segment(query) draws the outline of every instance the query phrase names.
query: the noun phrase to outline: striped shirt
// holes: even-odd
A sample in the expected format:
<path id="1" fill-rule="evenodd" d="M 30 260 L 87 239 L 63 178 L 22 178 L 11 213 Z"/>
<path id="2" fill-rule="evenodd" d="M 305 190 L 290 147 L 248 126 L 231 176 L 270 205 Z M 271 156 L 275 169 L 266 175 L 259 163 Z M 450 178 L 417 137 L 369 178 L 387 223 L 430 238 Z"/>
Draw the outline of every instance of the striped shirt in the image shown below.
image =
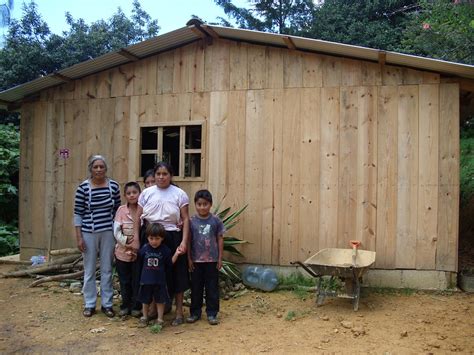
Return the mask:
<path id="1" fill-rule="evenodd" d="M 74 226 L 80 226 L 82 231 L 90 233 L 95 232 L 100 232 L 113 229 L 113 222 L 115 214 L 120 205 L 120 188 L 117 182 L 109 179 L 107 187 L 91 188 L 89 180 L 86 180 L 79 185 L 76 191 L 75 197 L 74 216 Z"/>

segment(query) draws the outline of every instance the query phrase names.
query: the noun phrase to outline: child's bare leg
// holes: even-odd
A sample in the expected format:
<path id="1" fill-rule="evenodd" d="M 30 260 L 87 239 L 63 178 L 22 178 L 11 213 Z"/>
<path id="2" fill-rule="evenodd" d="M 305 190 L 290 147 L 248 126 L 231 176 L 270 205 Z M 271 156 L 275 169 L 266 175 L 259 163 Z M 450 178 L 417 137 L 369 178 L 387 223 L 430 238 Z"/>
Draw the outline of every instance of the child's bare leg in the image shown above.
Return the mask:
<path id="1" fill-rule="evenodd" d="M 142 307 L 143 318 L 148 319 L 149 305 L 145 304 L 143 304 Z"/>
<path id="2" fill-rule="evenodd" d="M 180 292 L 175 294 L 176 308 L 176 318 L 183 318 L 183 306 L 184 292 Z"/>
<path id="3" fill-rule="evenodd" d="M 163 317 L 164 313 L 165 305 L 164 303 L 156 303 L 156 306 L 158 318 L 157 319 L 159 323 L 162 323 L 163 321 Z"/>

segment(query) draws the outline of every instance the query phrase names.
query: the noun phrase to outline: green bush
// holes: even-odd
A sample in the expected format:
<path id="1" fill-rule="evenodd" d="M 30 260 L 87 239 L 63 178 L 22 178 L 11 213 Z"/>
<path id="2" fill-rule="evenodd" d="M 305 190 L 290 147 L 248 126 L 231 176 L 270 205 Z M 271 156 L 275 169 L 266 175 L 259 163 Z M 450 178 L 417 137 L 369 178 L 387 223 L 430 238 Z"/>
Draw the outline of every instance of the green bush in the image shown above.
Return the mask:
<path id="1" fill-rule="evenodd" d="M 19 248 L 19 244 L 17 224 L 18 216 L 18 182 L 19 160 L 19 135 L 18 128 L 11 124 L 0 124 L 0 256 L 13 254 L 18 252 Z"/>
<path id="2" fill-rule="evenodd" d="M 469 200 L 474 196 L 474 137 L 461 137 L 460 146 L 460 194 L 461 206 L 466 205 Z"/>

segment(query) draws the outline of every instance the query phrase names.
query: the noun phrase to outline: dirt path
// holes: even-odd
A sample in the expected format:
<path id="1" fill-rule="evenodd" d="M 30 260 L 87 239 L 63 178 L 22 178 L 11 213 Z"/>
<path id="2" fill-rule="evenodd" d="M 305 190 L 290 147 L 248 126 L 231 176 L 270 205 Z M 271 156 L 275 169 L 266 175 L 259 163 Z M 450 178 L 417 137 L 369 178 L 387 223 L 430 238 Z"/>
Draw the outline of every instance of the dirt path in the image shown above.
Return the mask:
<path id="1" fill-rule="evenodd" d="M 220 353 L 255 353 L 260 352 L 279 353 L 352 352 L 441 353 L 457 352 L 468 353 L 474 352 L 474 296 L 461 293 L 449 294 L 414 293 L 410 295 L 374 292 L 364 292 L 359 312 L 353 312 L 349 301 L 344 299 L 328 299 L 322 307 L 316 308 L 314 298 L 301 299 L 292 292 L 260 293 L 251 291 L 239 298 L 221 302 L 221 325 L 211 327 L 204 319 L 194 324 L 177 327 L 166 326 L 160 334 L 152 334 L 149 329 L 136 328 L 137 320 L 132 318 L 124 321 L 117 318 L 110 320 L 100 313 L 87 320 L 82 315 L 82 297 L 71 293 L 56 283 L 46 287 L 28 288 L 29 279 L 0 279 L 0 353 L 35 352 L 59 352 L 88 353 L 106 352 L 131 353 L 141 352 Z M 0 273 L 12 267 L 0 266 Z"/>

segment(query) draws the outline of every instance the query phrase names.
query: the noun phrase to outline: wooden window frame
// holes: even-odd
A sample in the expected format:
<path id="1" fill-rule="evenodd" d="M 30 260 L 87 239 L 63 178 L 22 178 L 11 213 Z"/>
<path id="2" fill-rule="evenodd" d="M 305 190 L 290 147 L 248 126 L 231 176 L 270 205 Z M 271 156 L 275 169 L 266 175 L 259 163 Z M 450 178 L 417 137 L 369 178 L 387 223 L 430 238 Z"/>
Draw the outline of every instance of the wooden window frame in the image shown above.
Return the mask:
<path id="1" fill-rule="evenodd" d="M 205 181 L 206 172 L 205 155 L 206 132 L 205 121 L 178 121 L 176 122 L 148 123 L 144 123 L 140 125 L 140 141 L 139 145 L 140 149 L 139 164 L 139 171 L 141 171 L 141 158 L 143 154 L 157 154 L 160 159 L 163 155 L 163 128 L 180 126 L 180 131 L 179 154 L 180 155 L 179 164 L 179 170 L 173 177 L 173 181 L 198 181 L 200 182 Z M 186 154 L 197 154 L 197 153 L 201 154 L 200 167 L 201 176 L 197 177 L 185 177 L 184 175 Z M 201 149 L 185 149 L 186 127 L 190 126 L 201 126 Z M 149 127 L 156 127 L 158 131 L 157 134 L 157 150 L 151 149 L 142 150 L 142 128 L 146 128 Z"/>

